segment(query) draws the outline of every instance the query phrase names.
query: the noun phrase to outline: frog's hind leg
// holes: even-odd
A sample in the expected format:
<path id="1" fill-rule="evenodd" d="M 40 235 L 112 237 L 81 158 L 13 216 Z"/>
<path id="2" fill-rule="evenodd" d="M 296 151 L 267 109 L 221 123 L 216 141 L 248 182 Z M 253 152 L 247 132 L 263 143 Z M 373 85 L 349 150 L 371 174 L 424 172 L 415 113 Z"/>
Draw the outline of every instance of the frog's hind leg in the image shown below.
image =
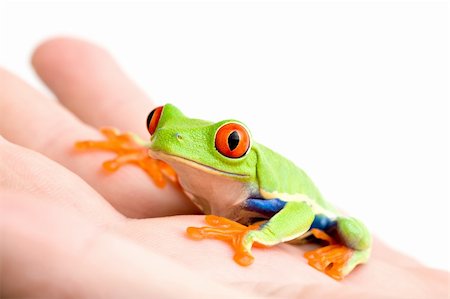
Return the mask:
<path id="1" fill-rule="evenodd" d="M 354 218 L 339 217 L 337 220 L 337 232 L 341 245 L 334 242 L 327 246 L 305 253 L 305 257 L 308 259 L 308 263 L 315 268 L 325 273 L 336 280 L 340 280 L 350 273 L 358 264 L 364 263 L 369 259 L 371 248 L 371 236 L 364 224 L 358 220 Z M 319 235 L 313 234 L 317 237 L 321 239 Z"/>

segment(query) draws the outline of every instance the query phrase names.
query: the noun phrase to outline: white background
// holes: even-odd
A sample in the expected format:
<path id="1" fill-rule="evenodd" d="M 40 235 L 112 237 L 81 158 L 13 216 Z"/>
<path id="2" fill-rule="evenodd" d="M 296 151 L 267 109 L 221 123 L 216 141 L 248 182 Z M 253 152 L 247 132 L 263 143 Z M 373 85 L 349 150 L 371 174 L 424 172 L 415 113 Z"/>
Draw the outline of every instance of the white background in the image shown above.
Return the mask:
<path id="1" fill-rule="evenodd" d="M 87 38 L 108 48 L 128 72 L 157 103 L 173 102 L 190 116 L 215 120 L 234 118 L 244 121 L 251 129 L 255 139 L 291 158 L 311 175 L 329 201 L 364 220 L 375 234 L 392 246 L 434 267 L 449 269 L 449 135 L 449 51 L 448 6 L 447 2 L 339 2 L 229 3 L 217 2 L 201 3 L 97 2 L 12 1 L 0 3 L 0 64 L 18 74 L 43 91 L 48 93 L 33 73 L 29 64 L 30 55 L 34 47 L 43 40 L 55 35 L 69 35 Z"/>

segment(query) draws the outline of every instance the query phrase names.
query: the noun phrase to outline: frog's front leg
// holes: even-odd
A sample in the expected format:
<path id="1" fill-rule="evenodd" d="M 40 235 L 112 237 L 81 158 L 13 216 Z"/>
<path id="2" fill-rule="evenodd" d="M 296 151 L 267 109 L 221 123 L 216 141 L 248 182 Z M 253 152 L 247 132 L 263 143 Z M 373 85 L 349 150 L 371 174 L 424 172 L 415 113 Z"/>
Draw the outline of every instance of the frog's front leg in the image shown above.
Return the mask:
<path id="1" fill-rule="evenodd" d="M 113 159 L 103 162 L 103 168 L 109 171 L 115 171 L 122 166 L 126 164 L 133 164 L 143 169 L 152 179 L 155 184 L 159 187 L 163 187 L 167 180 L 177 183 L 177 178 L 175 172 L 165 162 L 151 158 L 148 154 L 149 143 L 143 140 L 133 133 L 121 133 L 117 130 L 113 128 L 103 128 L 99 130 L 106 138 L 106 140 L 96 141 L 89 140 L 76 142 L 75 147 L 82 150 L 91 149 L 98 149 L 116 152 L 117 156 Z"/>
<path id="2" fill-rule="evenodd" d="M 264 224 L 259 229 L 250 231 L 244 236 L 242 243 L 243 251 L 247 254 L 251 255 L 251 248 L 254 242 L 268 246 L 272 246 L 277 244 L 296 239 L 304 234 L 309 230 L 314 219 L 314 214 L 310 206 L 304 202 L 297 202 L 293 201 L 291 202 L 287 202 L 281 210 L 280 210 Z"/>
<path id="3" fill-rule="evenodd" d="M 223 217 L 212 215 L 207 215 L 204 220 L 209 226 L 197 228 L 197 227 L 187 227 L 187 233 L 191 238 L 199 240 L 201 239 L 210 238 L 225 241 L 231 245 L 234 250 L 235 254 L 234 258 L 236 262 L 242 265 L 248 265 L 252 263 L 253 259 L 252 255 L 247 251 L 246 251 L 242 245 L 243 238 L 247 235 L 247 233 L 260 227 L 261 223 L 256 223 L 250 226 L 246 226 Z"/>
<path id="4" fill-rule="evenodd" d="M 221 239 L 230 242 L 235 251 L 234 260 L 239 264 L 243 266 L 249 266 L 253 261 L 253 257 L 251 253 L 251 249 L 254 244 L 260 244 L 268 246 L 272 246 L 287 241 L 292 240 L 302 235 L 308 231 L 314 219 L 314 214 L 310 206 L 303 202 L 287 202 L 280 205 L 281 200 L 275 199 L 271 200 L 249 199 L 246 208 L 255 211 L 264 210 L 267 214 L 277 212 L 269 220 L 261 225 L 251 226 L 247 227 L 230 220 L 221 217 L 213 216 L 207 216 L 206 222 L 214 227 L 192 228 L 187 228 L 188 235 L 196 239 L 209 238 Z"/>

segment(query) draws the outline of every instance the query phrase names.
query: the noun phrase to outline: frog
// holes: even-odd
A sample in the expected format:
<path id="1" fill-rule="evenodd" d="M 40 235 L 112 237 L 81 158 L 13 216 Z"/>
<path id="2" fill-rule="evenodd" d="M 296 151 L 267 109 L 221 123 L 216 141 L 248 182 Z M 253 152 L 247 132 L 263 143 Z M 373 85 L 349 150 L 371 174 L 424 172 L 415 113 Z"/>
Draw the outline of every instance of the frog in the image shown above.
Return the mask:
<path id="1" fill-rule="evenodd" d="M 89 140 L 76 142 L 77 149 L 102 149 L 117 152 L 117 157 L 104 163 L 104 168 L 113 171 L 128 163 L 138 165 L 149 175 L 157 186 L 163 188 L 168 183 L 175 184 L 205 215 L 206 227 L 187 227 L 186 232 L 191 239 L 218 239 L 229 243 L 234 251 L 234 261 L 241 266 L 248 266 L 254 263 L 252 247 L 271 247 L 282 243 L 299 244 L 310 242 L 318 243 L 320 247 L 306 252 L 304 256 L 311 266 L 336 280 L 341 280 L 360 264 L 367 263 L 371 254 L 372 238 L 368 228 L 357 218 L 346 216 L 324 198 L 310 177 L 290 160 L 254 140 L 248 127 L 241 121 L 230 119 L 214 122 L 187 117 L 175 105 L 167 104 L 154 108 L 148 115 L 146 125 L 151 138 L 147 141 L 130 132 L 123 133 L 113 128 L 100 129 L 107 139 L 95 141 Z"/>

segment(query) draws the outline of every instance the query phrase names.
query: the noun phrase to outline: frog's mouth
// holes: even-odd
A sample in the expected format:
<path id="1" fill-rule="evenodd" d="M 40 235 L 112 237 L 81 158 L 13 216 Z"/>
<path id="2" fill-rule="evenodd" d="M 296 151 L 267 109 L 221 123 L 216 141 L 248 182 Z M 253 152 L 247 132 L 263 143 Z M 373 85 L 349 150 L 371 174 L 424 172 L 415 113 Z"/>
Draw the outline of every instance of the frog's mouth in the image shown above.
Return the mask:
<path id="1" fill-rule="evenodd" d="M 229 172 L 217 169 L 186 158 L 157 151 L 150 149 L 149 148 L 148 153 L 150 157 L 156 159 L 161 160 L 167 163 L 172 166 L 176 166 L 172 164 L 180 163 L 196 169 L 197 169 L 213 174 L 219 174 L 230 177 L 241 178 L 241 179 L 250 177 L 249 175 Z M 176 167 L 175 168 L 176 171 Z"/>

